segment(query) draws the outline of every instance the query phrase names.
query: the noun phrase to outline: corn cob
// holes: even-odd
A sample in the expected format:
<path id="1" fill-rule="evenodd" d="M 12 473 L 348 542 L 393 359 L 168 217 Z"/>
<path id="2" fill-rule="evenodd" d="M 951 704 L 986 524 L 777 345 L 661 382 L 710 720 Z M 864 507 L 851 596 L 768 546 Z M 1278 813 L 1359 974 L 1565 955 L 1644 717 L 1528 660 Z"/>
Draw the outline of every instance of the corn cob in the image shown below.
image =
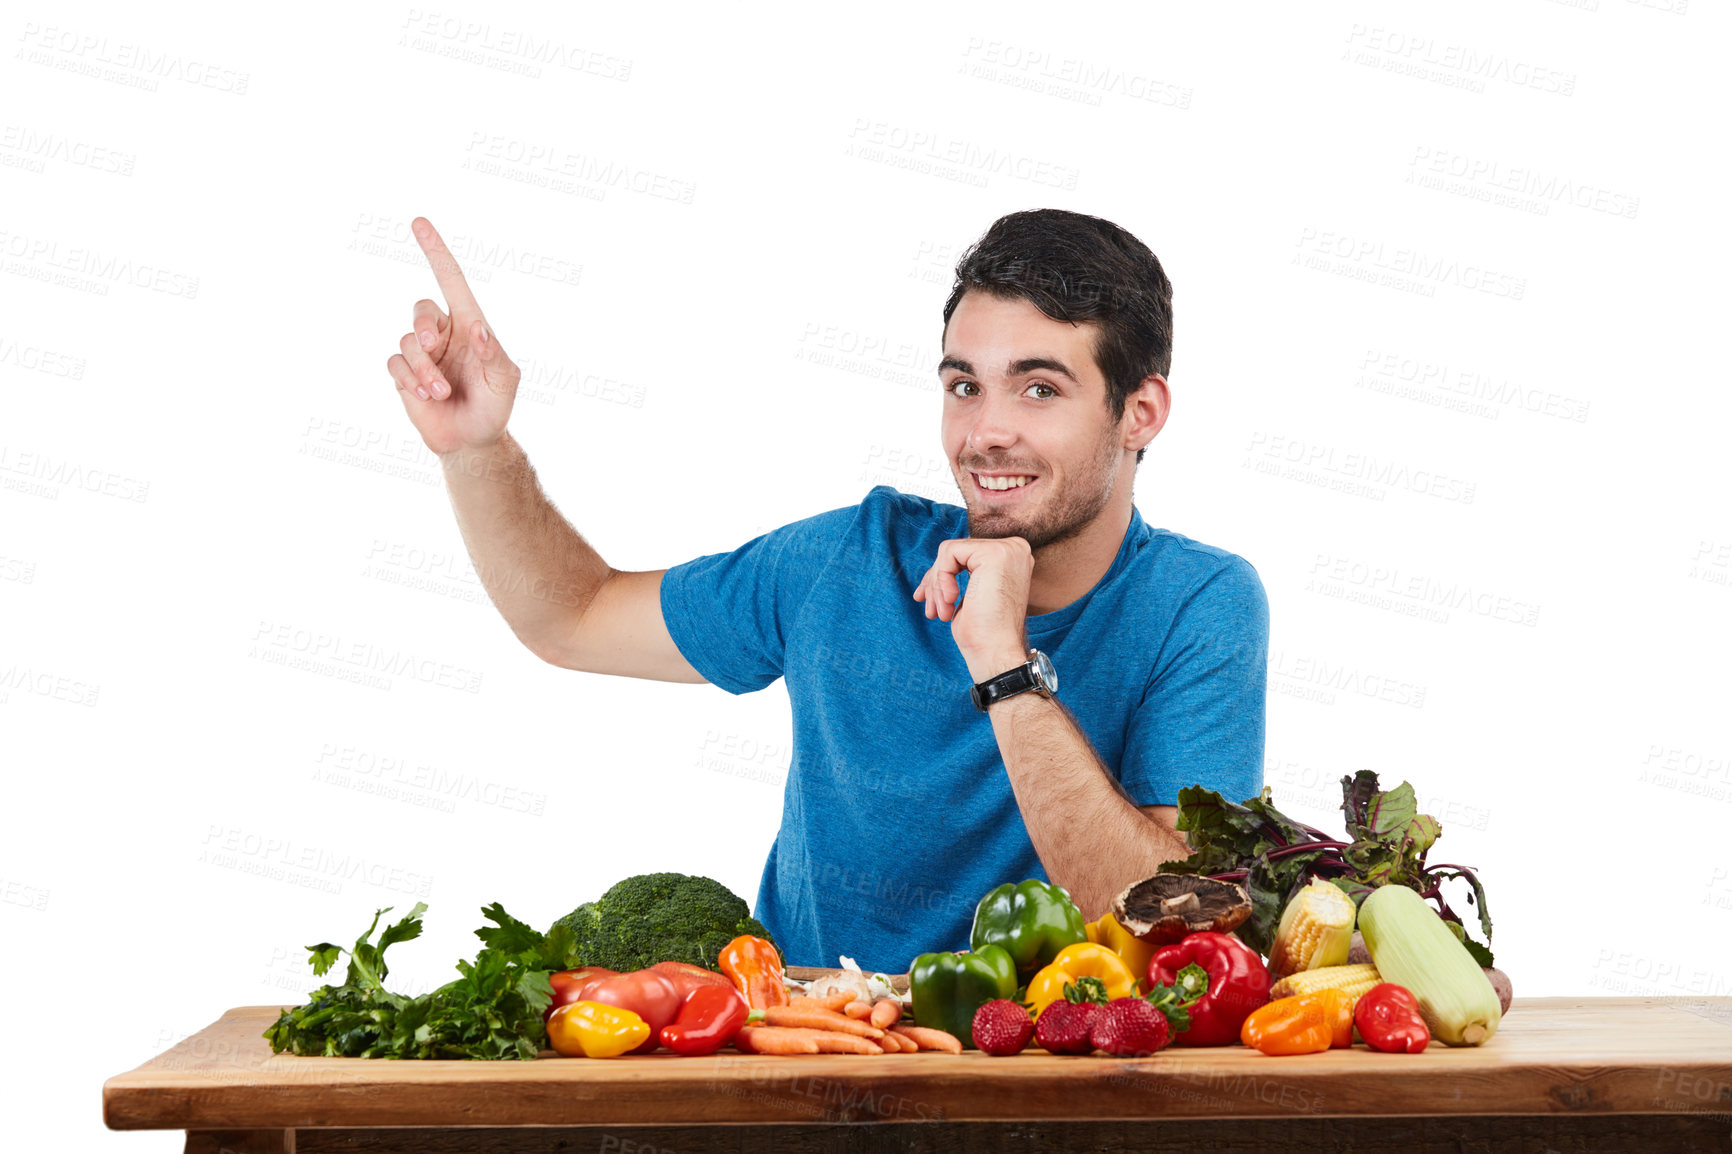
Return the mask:
<path id="1" fill-rule="evenodd" d="M 1356 911 L 1352 900 L 1341 888 L 1319 878 L 1315 878 L 1290 900 L 1283 912 L 1269 957 L 1268 968 L 1271 977 L 1277 980 L 1298 972 L 1345 964 L 1350 950 Z"/>
<path id="2" fill-rule="evenodd" d="M 1397 883 L 1376 888 L 1361 904 L 1361 931 L 1373 962 L 1385 980 L 1405 987 L 1412 993 L 1433 1036 L 1451 1046 L 1482 1044 L 1495 1034 L 1501 1015 L 1500 999 L 1482 969 L 1439 916 L 1415 890 Z"/>
<path id="3" fill-rule="evenodd" d="M 1270 990 L 1271 1000 L 1289 996 L 1304 995 L 1330 988 L 1342 990 L 1354 1001 L 1383 980 L 1374 966 L 1369 964 L 1352 964 L 1331 966 L 1300 972 L 1281 979 Z"/>

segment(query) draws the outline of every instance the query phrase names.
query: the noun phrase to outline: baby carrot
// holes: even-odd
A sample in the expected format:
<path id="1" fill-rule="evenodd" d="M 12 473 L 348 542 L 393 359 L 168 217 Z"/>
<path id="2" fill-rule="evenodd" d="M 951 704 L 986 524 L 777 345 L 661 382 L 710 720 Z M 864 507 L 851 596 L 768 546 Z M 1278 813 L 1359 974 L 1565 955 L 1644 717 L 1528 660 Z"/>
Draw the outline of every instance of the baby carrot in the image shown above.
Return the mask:
<path id="1" fill-rule="evenodd" d="M 898 1000 L 886 997 L 877 999 L 872 1005 L 869 1017 L 870 1024 L 881 1029 L 886 1029 L 898 1022 L 902 1015 L 902 1006 Z"/>
<path id="2" fill-rule="evenodd" d="M 769 1027 L 747 1026 L 739 1030 L 735 1039 L 735 1047 L 746 1053 L 768 1054 L 814 1054 L 820 1052 L 817 1044 L 806 1032 Z"/>
<path id="3" fill-rule="evenodd" d="M 821 1053 L 855 1053 L 873 1055 L 878 1055 L 885 1052 L 875 1040 L 832 1031 L 814 1031 L 812 1039 Z"/>
<path id="4" fill-rule="evenodd" d="M 956 1037 L 942 1030 L 913 1026 L 893 1026 L 890 1031 L 911 1039 L 923 1050 L 937 1050 L 957 1054 L 962 1054 L 962 1045 Z"/>

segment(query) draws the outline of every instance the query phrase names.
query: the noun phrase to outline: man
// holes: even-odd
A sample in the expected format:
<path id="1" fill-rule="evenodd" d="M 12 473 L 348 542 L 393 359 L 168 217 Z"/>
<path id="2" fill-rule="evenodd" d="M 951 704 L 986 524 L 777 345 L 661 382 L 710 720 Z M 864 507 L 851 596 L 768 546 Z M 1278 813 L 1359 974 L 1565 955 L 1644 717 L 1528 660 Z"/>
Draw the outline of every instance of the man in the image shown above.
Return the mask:
<path id="1" fill-rule="evenodd" d="M 1155 255 L 1116 224 L 1073 213 L 1043 209 L 1004 216 L 962 257 L 944 313 L 941 438 L 965 507 L 935 503 L 879 485 L 861 502 L 774 530 L 735 550 L 651 573 L 611 570 L 547 501 L 506 425 L 518 376 L 432 225 L 413 222 L 451 311 L 423 299 L 389 367 L 415 427 L 442 461 L 462 534 L 481 578 L 515 634 L 544 661 L 579 671 L 716 685 L 738 694 L 787 678 L 795 733 L 781 827 L 767 860 L 755 909 L 793 964 L 834 965 L 846 953 L 868 968 L 902 972 L 917 951 L 965 947 L 975 900 L 996 883 L 1043 876 L 1066 888 L 1089 919 L 1101 915 L 1121 889 L 1188 851 L 1175 829 L 1177 789 L 1197 782 L 1238 800 L 1262 789 L 1268 603 L 1255 570 L 1236 555 L 1145 524 L 1131 501 L 1133 471 L 1170 412 L 1171 287 Z M 571 597 L 536 596 L 544 588 L 571 589 Z"/>

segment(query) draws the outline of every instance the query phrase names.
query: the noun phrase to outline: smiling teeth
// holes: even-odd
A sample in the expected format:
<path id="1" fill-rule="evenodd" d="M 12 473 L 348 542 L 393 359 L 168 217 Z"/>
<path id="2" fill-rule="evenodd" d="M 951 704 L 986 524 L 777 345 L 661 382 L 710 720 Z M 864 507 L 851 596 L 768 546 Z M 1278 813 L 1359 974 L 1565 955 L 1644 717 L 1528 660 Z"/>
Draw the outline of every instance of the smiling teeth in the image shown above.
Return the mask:
<path id="1" fill-rule="evenodd" d="M 1022 486 L 1035 479 L 1029 476 L 1013 477 L 995 477 L 979 476 L 978 479 L 983 488 L 998 490 L 1003 490 Z"/>

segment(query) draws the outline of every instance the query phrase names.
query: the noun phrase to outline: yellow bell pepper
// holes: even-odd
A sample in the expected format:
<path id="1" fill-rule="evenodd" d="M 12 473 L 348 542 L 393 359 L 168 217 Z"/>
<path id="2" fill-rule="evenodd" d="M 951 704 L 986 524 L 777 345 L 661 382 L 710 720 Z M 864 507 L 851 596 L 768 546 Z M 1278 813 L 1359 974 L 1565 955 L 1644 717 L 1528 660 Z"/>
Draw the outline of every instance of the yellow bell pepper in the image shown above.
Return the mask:
<path id="1" fill-rule="evenodd" d="M 1050 964 L 1042 969 L 1030 980 L 1024 999 L 1036 1017 L 1048 1004 L 1065 999 L 1064 987 L 1086 977 L 1098 979 L 1103 984 L 1107 1000 L 1136 994 L 1136 977 L 1116 952 L 1104 945 L 1091 942 L 1080 942 L 1066 947 L 1058 953 Z"/>
<path id="2" fill-rule="evenodd" d="M 1150 962 L 1158 947 L 1134 936 L 1119 923 L 1109 911 L 1096 921 L 1085 926 L 1088 940 L 1108 947 L 1116 953 L 1135 977 L 1139 993 L 1146 993 L 1148 989 L 1147 978 Z"/>
<path id="3" fill-rule="evenodd" d="M 609 1004 L 586 1000 L 568 1004 L 555 1010 L 546 1023 L 550 1046 L 562 1056 L 602 1058 L 616 1057 L 634 1050 L 649 1038 L 651 1028 L 637 1013 Z"/>

